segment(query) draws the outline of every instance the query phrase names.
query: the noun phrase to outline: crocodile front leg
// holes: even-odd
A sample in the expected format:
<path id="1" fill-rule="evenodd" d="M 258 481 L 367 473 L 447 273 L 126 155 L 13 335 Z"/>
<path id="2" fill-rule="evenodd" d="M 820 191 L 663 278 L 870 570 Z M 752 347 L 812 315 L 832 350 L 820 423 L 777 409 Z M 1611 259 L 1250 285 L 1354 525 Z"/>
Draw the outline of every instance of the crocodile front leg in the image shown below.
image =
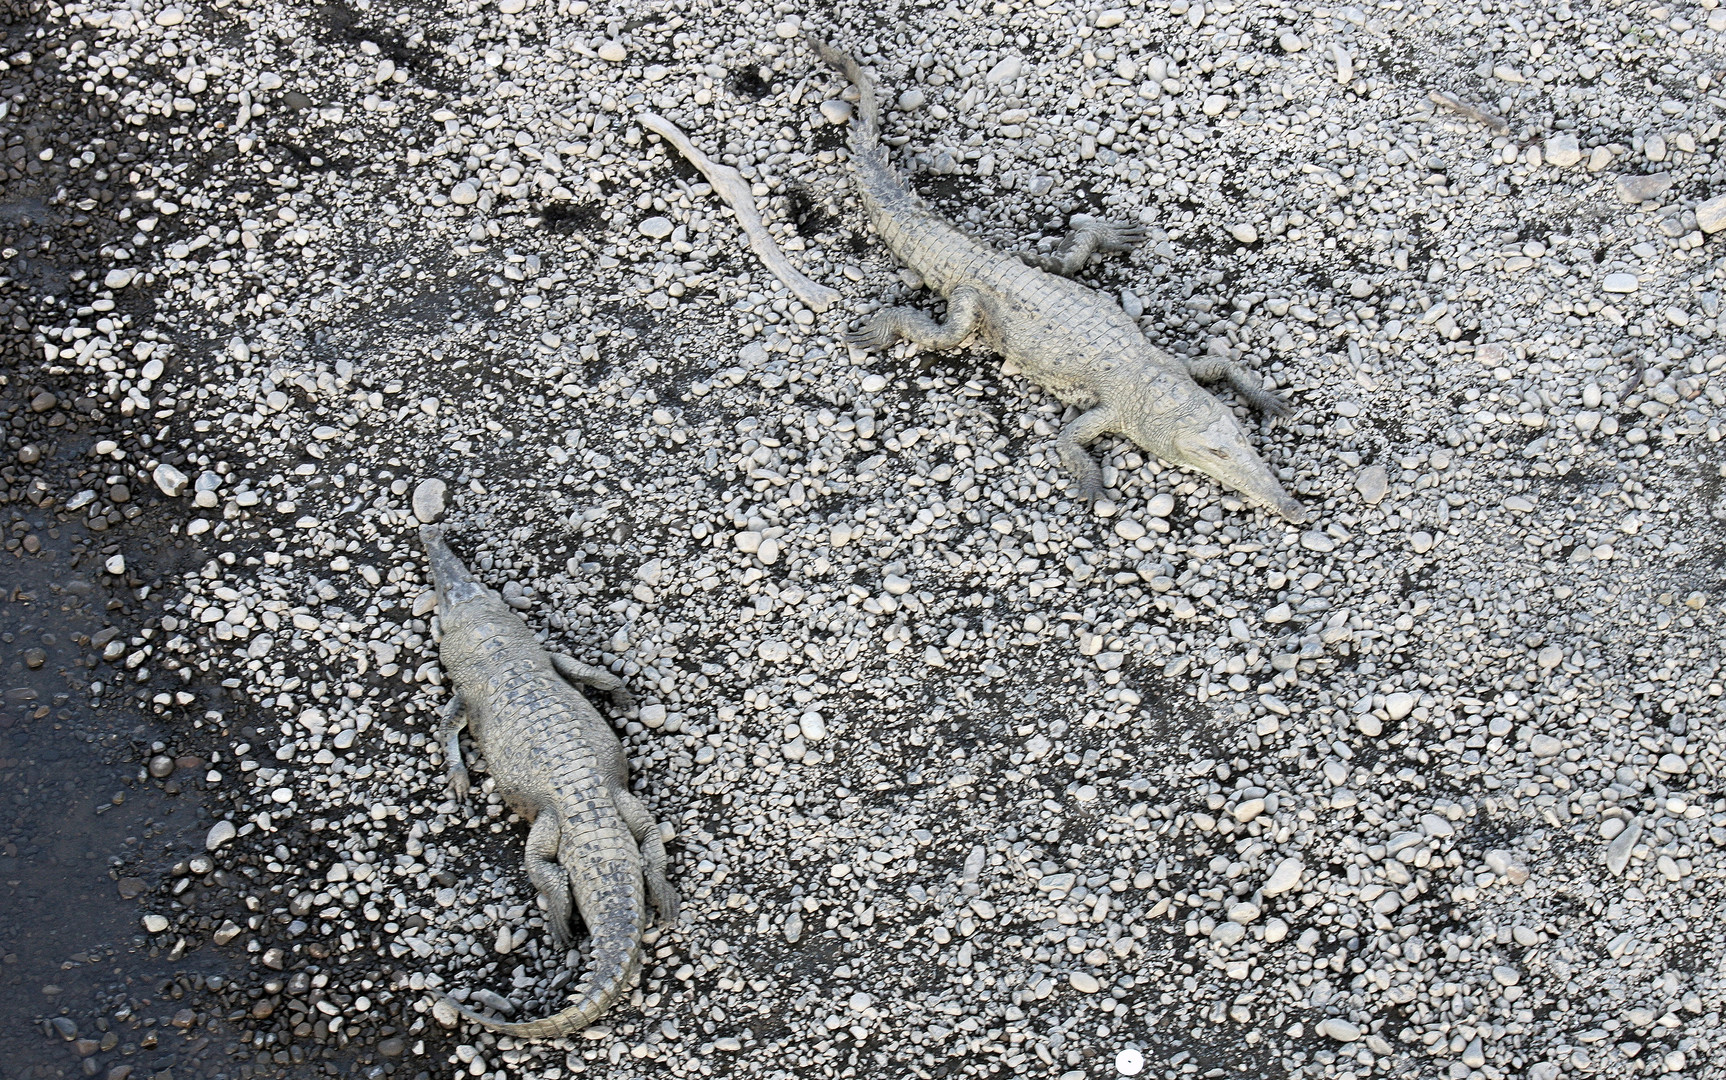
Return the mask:
<path id="1" fill-rule="evenodd" d="M 1114 412 L 1107 406 L 1099 406 L 1084 413 L 1063 428 L 1057 439 L 1057 449 L 1064 467 L 1074 478 L 1078 496 L 1087 501 L 1095 501 L 1104 494 L 1103 477 L 1101 467 L 1085 448 L 1102 435 L 1116 429 Z"/>
<path id="2" fill-rule="evenodd" d="M 1145 229 L 1137 224 L 1112 222 L 1076 215 L 1070 221 L 1071 230 L 1052 255 L 1044 256 L 1031 253 L 1021 254 L 1023 261 L 1051 273 L 1070 278 L 1082 269 L 1093 254 L 1100 252 L 1127 252 L 1146 239 Z"/>
<path id="3" fill-rule="evenodd" d="M 666 877 L 668 857 L 659 828 L 645 804 L 630 792 L 619 787 L 613 790 L 614 802 L 637 844 L 643 859 L 644 880 L 662 924 L 669 925 L 677 921 L 679 907 L 678 900 Z"/>
<path id="4" fill-rule="evenodd" d="M 1201 383 L 1227 382 L 1251 407 L 1262 414 L 1268 421 L 1288 416 L 1291 410 L 1281 397 L 1263 389 L 1254 375 L 1235 362 L 1220 356 L 1208 355 L 1186 361 L 1189 373 L 1194 380 Z"/>
<path id="5" fill-rule="evenodd" d="M 553 666 L 565 680 L 576 686 L 587 685 L 606 692 L 620 705 L 627 707 L 634 699 L 619 677 L 607 670 L 584 663 L 566 654 L 553 652 L 549 654 Z"/>
<path id="6" fill-rule="evenodd" d="M 938 323 L 925 313 L 909 307 L 886 308 L 874 314 L 858 330 L 847 333 L 847 341 L 852 347 L 865 350 L 884 348 L 901 339 L 909 340 L 922 347 L 934 350 L 952 349 L 976 331 L 982 319 L 981 295 L 973 288 L 960 287 L 949 296 L 947 317 L 944 323 Z"/>
<path id="7" fill-rule="evenodd" d="M 437 732 L 437 739 L 444 749 L 450 787 L 455 799 L 459 801 L 466 798 L 470 789 L 469 775 L 461 754 L 459 734 L 466 725 L 464 703 L 459 692 L 453 692 L 450 700 L 441 707 L 439 713 L 441 723 Z"/>
<path id="8" fill-rule="evenodd" d="M 529 879 L 546 903 L 546 925 L 559 950 L 568 950 L 572 940 L 571 914 L 573 907 L 568 873 L 556 862 L 560 839 L 560 827 L 555 813 L 541 811 L 535 819 L 526 839 L 525 866 Z"/>

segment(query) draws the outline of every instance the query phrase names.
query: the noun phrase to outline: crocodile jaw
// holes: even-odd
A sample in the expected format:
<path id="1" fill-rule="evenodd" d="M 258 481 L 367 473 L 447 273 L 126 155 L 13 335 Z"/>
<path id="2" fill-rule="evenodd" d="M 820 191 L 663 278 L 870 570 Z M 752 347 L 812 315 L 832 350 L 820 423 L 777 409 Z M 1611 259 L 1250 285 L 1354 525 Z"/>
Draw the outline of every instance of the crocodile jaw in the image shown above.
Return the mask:
<path id="1" fill-rule="evenodd" d="M 438 525 L 423 525 L 419 531 L 426 551 L 438 599 L 438 612 L 442 615 L 447 614 L 452 605 L 483 599 L 491 592 L 474 577 L 467 567 L 451 550 L 443 538 L 443 527 Z"/>
<path id="2" fill-rule="evenodd" d="M 1300 502 L 1287 494 L 1274 474 L 1255 452 L 1238 422 L 1219 408 L 1213 415 L 1174 434 L 1167 456 L 1172 462 L 1201 472 L 1273 511 L 1291 524 L 1303 524 L 1307 519 L 1307 511 Z"/>

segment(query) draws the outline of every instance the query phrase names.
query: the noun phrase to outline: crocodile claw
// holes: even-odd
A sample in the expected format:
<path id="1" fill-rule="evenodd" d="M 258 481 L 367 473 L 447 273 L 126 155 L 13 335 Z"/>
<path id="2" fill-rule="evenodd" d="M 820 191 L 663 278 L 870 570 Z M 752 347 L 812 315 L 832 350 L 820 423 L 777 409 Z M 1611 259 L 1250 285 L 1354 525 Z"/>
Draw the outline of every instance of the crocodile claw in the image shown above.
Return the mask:
<path id="1" fill-rule="evenodd" d="M 468 770 L 464 767 L 451 768 L 449 775 L 449 785 L 456 802 L 465 801 L 470 793 L 471 786 Z"/>
<path id="2" fill-rule="evenodd" d="M 845 336 L 848 345 L 856 349 L 866 351 L 885 348 L 892 344 L 897 336 L 891 329 L 871 320 L 858 329 L 848 332 Z"/>

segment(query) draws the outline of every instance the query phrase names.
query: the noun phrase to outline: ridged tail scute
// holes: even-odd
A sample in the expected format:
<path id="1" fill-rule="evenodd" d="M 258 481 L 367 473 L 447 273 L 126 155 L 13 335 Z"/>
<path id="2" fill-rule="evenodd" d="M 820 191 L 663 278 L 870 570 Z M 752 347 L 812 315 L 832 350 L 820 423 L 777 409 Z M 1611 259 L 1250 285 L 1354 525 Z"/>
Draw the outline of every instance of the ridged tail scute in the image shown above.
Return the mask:
<path id="1" fill-rule="evenodd" d="M 860 96 L 851 130 L 852 150 L 858 152 L 879 148 L 881 131 L 878 100 L 874 81 L 854 58 L 811 34 L 806 36 L 807 42 L 823 59 L 857 88 Z"/>
<path id="2" fill-rule="evenodd" d="M 526 1022 L 506 1022 L 480 1015 L 452 999 L 445 999 L 464 1018 L 489 1030 L 522 1038 L 557 1038 L 573 1035 L 594 1023 L 635 984 L 643 963 L 641 936 L 645 928 L 645 908 L 641 906 L 625 927 L 615 925 L 594 936 L 591 942 L 592 964 L 581 985 L 586 987 L 579 999 L 550 1017 Z"/>

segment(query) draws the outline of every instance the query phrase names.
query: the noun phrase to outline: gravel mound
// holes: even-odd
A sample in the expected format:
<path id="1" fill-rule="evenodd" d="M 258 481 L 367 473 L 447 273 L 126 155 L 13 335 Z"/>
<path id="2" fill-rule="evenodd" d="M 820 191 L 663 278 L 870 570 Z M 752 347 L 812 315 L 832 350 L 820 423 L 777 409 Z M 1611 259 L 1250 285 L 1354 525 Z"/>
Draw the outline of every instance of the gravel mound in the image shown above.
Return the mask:
<path id="1" fill-rule="evenodd" d="M 66 9 L 87 31 L 62 66 L 134 121 L 173 119 L 117 212 L 137 233 L 106 248 L 83 305 L 37 330 L 43 355 L 182 455 L 114 466 L 177 500 L 208 561 L 178 582 L 146 660 L 163 711 L 205 716 L 158 687 L 223 685 L 259 735 L 210 763 L 235 806 L 211 857 L 248 859 L 256 910 L 196 938 L 250 953 L 279 995 L 285 969 L 350 991 L 255 1026 L 260 1061 L 400 1015 L 385 1060 L 442 1076 L 983 1075 L 1701 1077 L 1725 1067 L 1721 658 L 1724 354 L 1719 348 L 1722 9 L 1703 7 L 1139 4 L 1103 9 L 1057 0 L 839 13 L 815 28 L 877 70 L 899 164 L 940 210 L 1004 249 L 1050 248 L 1073 212 L 1143 221 L 1151 241 L 1086 272 L 1170 350 L 1236 356 L 1297 411 L 1258 445 L 1317 523 L 1292 529 L 1123 442 L 1102 445 L 1110 502 L 1071 502 L 1053 445 L 1064 409 L 977 348 L 941 356 L 847 352 L 846 320 L 922 294 L 869 233 L 847 185 L 842 85 L 807 52 L 787 7 L 695 3 L 156 7 Z M 685 919 L 660 933 L 636 995 L 576 1041 L 533 1045 L 457 1029 L 440 992 L 532 1017 L 556 1010 L 575 974 L 550 947 L 519 864 L 524 827 L 484 785 L 466 805 L 449 798 L 431 728 L 442 694 L 413 490 L 438 477 L 461 555 L 564 650 L 620 673 L 641 703 L 618 717 L 639 791 L 668 826 Z M 761 268 L 706 183 L 631 117 L 651 108 L 748 181 L 781 248 L 843 301 L 818 317 Z"/>

